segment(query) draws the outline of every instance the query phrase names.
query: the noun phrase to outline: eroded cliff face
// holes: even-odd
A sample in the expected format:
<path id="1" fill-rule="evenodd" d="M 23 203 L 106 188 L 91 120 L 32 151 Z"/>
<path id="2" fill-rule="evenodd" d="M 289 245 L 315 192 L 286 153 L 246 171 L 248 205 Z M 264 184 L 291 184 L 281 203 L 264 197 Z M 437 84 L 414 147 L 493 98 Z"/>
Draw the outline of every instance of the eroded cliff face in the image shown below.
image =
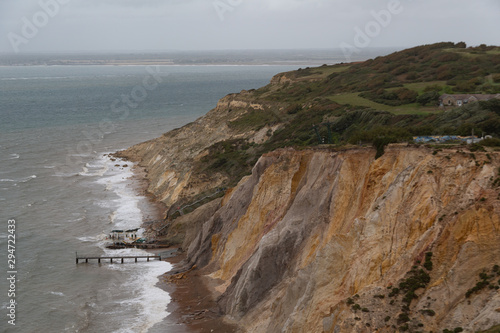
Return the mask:
<path id="1" fill-rule="evenodd" d="M 119 152 L 115 155 L 139 162 L 140 166 L 146 167 L 149 184 L 148 192 L 152 193 L 157 199 L 165 204 L 171 213 L 182 206 L 190 203 L 200 197 L 213 195 L 217 189 L 227 182 L 227 177 L 221 173 L 210 173 L 196 172 L 197 165 L 202 164 L 201 159 L 208 154 L 208 148 L 218 142 L 230 139 L 242 139 L 259 143 L 266 141 L 277 127 L 265 127 L 258 130 L 231 127 L 231 122 L 254 110 L 269 111 L 282 107 L 279 103 L 258 103 L 253 101 L 251 93 L 243 91 L 237 94 L 231 94 L 223 98 L 218 102 L 217 107 L 195 121 L 181 128 L 169 132 L 158 138 L 134 146 L 124 151 Z"/>
<path id="2" fill-rule="evenodd" d="M 325 150 L 280 150 L 264 155 L 254 167 L 252 175 L 244 178 L 237 187 L 228 192 L 211 218 L 205 221 L 186 247 L 190 263 L 198 266 L 215 287 L 221 311 L 230 319 L 237 321 L 245 332 L 358 332 L 436 331 L 461 327 L 467 332 L 484 330 L 500 323 L 500 309 L 499 276 L 494 265 L 500 264 L 500 211 L 499 192 L 495 182 L 499 175 L 500 157 L 497 153 L 474 153 L 444 150 L 435 155 L 427 148 L 391 146 L 381 158 L 374 160 L 374 149 L 356 149 L 337 152 Z M 413 284 L 415 276 L 424 276 L 410 295 L 402 282 Z M 472 289 L 479 281 L 486 281 L 484 288 Z"/>

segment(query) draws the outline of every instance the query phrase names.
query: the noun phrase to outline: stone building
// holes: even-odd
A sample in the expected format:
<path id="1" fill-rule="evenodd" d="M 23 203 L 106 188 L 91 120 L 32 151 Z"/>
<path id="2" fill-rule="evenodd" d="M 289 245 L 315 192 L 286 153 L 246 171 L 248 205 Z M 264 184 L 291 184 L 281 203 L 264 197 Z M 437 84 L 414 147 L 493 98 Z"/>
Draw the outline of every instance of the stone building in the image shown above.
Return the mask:
<path id="1" fill-rule="evenodd" d="M 486 101 L 495 98 L 500 99 L 500 94 L 445 94 L 439 97 L 439 102 L 441 107 L 448 106 L 456 106 L 460 107 L 466 104 L 479 101 Z"/>

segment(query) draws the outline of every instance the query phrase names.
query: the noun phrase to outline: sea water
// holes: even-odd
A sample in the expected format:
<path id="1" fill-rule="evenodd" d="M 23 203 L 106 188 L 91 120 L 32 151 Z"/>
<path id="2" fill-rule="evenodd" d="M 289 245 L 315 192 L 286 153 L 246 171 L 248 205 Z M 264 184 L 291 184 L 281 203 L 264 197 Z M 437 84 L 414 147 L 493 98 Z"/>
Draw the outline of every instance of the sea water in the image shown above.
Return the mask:
<path id="1" fill-rule="evenodd" d="M 206 113 L 226 94 L 266 85 L 274 74 L 297 68 L 291 66 L 34 66 L 30 67 L 0 67 L 0 332 L 168 332 L 168 314 L 166 308 L 170 300 L 169 294 L 157 287 L 158 277 L 172 268 L 169 263 L 156 261 L 120 264 L 75 263 L 75 253 L 98 255 L 116 254 L 120 255 L 145 254 L 141 249 L 116 250 L 105 249 L 106 235 L 113 229 L 135 228 L 151 218 L 147 198 L 136 190 L 132 176 L 131 163 L 119 160 L 112 161 L 107 154 L 156 137 L 169 130 L 180 127 Z M 15 220 L 15 265 L 16 273 L 15 296 L 9 295 L 8 269 L 8 220 Z M 15 327 L 8 323 L 9 301 L 16 300 Z"/>

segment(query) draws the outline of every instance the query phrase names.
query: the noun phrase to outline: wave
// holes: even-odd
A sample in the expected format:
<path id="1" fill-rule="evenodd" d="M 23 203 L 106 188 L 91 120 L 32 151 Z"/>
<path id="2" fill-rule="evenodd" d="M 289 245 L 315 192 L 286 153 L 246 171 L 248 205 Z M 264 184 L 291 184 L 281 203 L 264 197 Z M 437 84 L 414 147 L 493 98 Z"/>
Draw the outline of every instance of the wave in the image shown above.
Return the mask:
<path id="1" fill-rule="evenodd" d="M 35 175 L 30 175 L 32 176 L 22 178 L 20 179 L 10 179 L 6 178 L 4 179 L 0 179 L 0 182 L 12 182 L 16 183 L 13 185 L 15 186 L 19 183 L 25 183 L 33 179 L 37 178 L 37 176 Z"/>
<path id="2" fill-rule="evenodd" d="M 61 297 L 66 296 L 63 294 L 65 293 L 52 291 L 48 293 L 50 293 L 50 294 L 58 296 L 63 296 Z"/>
<path id="3" fill-rule="evenodd" d="M 10 158 L 8 159 L 19 159 L 20 157 L 20 155 L 18 154 L 13 153 L 15 154 L 10 154 Z"/>
<path id="4" fill-rule="evenodd" d="M 106 161 L 98 161 L 98 163 L 96 164 L 86 163 L 82 168 L 82 172 L 78 173 L 81 176 L 97 176 L 101 177 L 107 172 L 109 167 L 108 166 L 105 162 Z"/>
<path id="5" fill-rule="evenodd" d="M 158 282 L 158 277 L 171 270 L 172 265 L 166 262 L 160 262 L 148 263 L 147 271 L 146 271 L 135 281 L 141 281 L 140 286 L 135 286 L 139 291 L 138 295 L 133 300 L 140 306 L 141 310 L 140 320 L 137 320 L 131 327 L 133 332 L 146 332 L 156 324 L 160 322 L 170 314 L 166 310 L 166 309 L 171 300 L 170 295 L 156 286 Z"/>
<path id="6" fill-rule="evenodd" d="M 13 77 L 1 78 L 0 81 L 13 81 L 34 80 L 51 80 L 66 79 L 77 78 L 75 77 L 66 76 L 62 76 L 60 77 Z"/>
<path id="7" fill-rule="evenodd" d="M 31 176 L 23 178 L 24 179 L 19 180 L 19 182 L 24 183 L 25 183 L 33 179 L 37 178 L 37 176 L 35 175 L 31 175 Z"/>

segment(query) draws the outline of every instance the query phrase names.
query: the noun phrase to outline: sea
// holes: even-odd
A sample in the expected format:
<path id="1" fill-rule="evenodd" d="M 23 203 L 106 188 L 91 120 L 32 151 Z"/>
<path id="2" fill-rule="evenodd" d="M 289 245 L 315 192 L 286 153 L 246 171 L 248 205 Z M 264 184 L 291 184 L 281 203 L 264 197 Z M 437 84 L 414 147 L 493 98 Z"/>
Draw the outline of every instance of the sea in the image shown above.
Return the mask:
<path id="1" fill-rule="evenodd" d="M 137 228 L 154 217 L 149 199 L 139 189 L 130 162 L 111 159 L 108 154 L 154 138 L 172 129 L 181 127 L 203 115 L 216 106 L 218 100 L 228 94 L 263 86 L 277 73 L 297 69 L 298 65 L 244 66 L 208 65 L 176 66 L 0 66 L 0 332 L 168 332 L 179 328 L 168 320 L 167 306 L 171 300 L 169 294 L 157 286 L 160 276 L 173 268 L 167 261 L 156 261 L 132 263 L 75 263 L 75 255 L 131 255 L 148 253 L 137 249 L 113 250 L 105 248 L 110 230 Z"/>

